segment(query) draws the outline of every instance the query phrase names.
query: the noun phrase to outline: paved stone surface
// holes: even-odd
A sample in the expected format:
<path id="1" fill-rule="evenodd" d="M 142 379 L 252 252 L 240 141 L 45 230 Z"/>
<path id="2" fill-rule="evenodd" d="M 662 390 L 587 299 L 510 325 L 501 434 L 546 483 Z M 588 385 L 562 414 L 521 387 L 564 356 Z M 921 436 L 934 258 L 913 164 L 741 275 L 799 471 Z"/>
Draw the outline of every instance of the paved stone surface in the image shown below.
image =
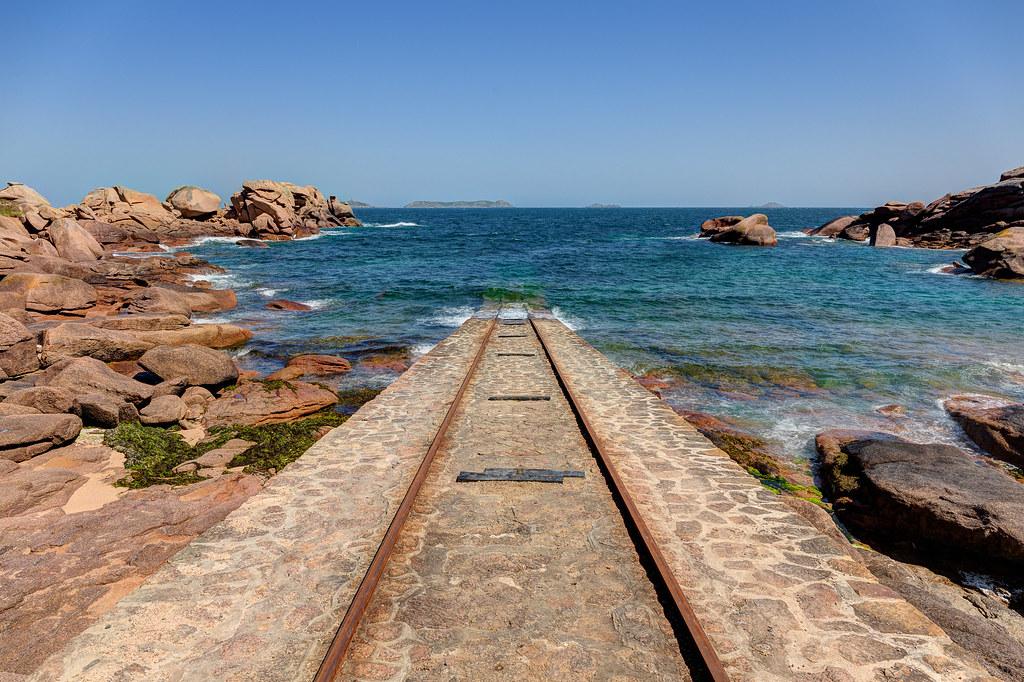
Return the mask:
<path id="1" fill-rule="evenodd" d="M 340 680 L 544 680 L 555 679 L 684 680 L 690 677 L 672 629 L 640 562 L 603 477 L 580 432 L 530 325 L 498 325 L 445 439 L 349 653 Z M 511 482 L 456 483 L 459 471 L 480 471 L 490 467 L 580 470 L 585 478 L 566 478 L 563 484 Z M 547 400 L 494 400 L 503 396 L 551 397 Z"/>
<path id="2" fill-rule="evenodd" d="M 867 569 L 764 488 L 661 401 L 557 320 L 537 320 L 537 326 L 606 449 L 734 681 L 974 680 L 991 679 L 984 669 L 916 609 L 878 582 Z"/>
<path id="3" fill-rule="evenodd" d="M 411 479 L 470 364 L 489 322 L 475 318 L 441 343 L 374 400 L 272 479 L 266 488 L 171 559 L 144 584 L 37 670 L 32 680 L 104 681 L 156 680 L 299 680 L 311 678 Z"/>

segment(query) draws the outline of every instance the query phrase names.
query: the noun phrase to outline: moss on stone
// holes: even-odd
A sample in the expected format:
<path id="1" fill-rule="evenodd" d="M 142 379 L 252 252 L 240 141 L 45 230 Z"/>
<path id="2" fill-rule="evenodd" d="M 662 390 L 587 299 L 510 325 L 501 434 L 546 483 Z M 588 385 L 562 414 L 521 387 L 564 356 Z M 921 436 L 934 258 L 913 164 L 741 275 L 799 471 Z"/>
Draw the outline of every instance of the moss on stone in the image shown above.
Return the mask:
<path id="1" fill-rule="evenodd" d="M 11 202 L 7 200 L 0 200 L 0 216 L 20 218 L 22 216 L 22 212 Z"/>
<path id="2" fill-rule="evenodd" d="M 230 462 L 229 467 L 244 466 L 246 472 L 267 474 L 276 473 L 303 454 L 318 438 L 318 431 L 324 427 L 334 427 L 344 422 L 348 417 L 328 409 L 303 419 L 288 423 L 256 426 L 236 426 L 222 427 L 211 430 L 209 437 L 194 447 L 189 446 L 174 429 L 145 426 L 137 422 L 124 422 L 104 435 L 104 444 L 126 454 L 125 467 L 129 474 L 115 483 L 121 487 L 142 488 L 157 484 L 186 485 L 200 481 L 202 477 L 193 472 L 177 473 L 174 468 L 223 445 L 237 437 L 257 444 Z"/>

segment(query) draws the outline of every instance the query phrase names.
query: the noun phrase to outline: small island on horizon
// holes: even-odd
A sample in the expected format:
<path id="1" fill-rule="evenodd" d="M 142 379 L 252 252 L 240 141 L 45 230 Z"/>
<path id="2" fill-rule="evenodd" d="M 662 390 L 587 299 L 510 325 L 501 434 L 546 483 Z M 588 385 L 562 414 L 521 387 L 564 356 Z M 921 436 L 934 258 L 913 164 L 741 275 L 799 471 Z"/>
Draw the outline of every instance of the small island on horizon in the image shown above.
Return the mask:
<path id="1" fill-rule="evenodd" d="M 622 206 L 618 204 L 592 203 L 585 208 L 596 209 L 613 209 L 622 208 Z"/>
<path id="2" fill-rule="evenodd" d="M 411 209 L 422 208 L 512 208 L 513 206 L 510 202 L 503 200 L 477 200 L 469 201 L 462 200 L 458 201 L 414 201 L 405 205 L 403 208 Z"/>
<path id="3" fill-rule="evenodd" d="M 765 209 L 774 209 L 787 208 L 787 206 L 777 202 L 769 202 L 756 206 L 752 206 L 752 208 Z"/>

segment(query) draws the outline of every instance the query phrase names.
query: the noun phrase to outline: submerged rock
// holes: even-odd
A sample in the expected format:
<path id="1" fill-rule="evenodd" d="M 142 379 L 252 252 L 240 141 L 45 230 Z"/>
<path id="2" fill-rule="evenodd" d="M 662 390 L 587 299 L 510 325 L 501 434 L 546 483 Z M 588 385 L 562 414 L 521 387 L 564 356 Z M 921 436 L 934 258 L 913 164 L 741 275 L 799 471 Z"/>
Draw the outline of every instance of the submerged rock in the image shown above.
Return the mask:
<path id="1" fill-rule="evenodd" d="M 850 431 L 828 431 L 818 435 L 816 441 L 821 460 L 822 489 L 832 498 L 833 506 L 842 521 L 858 535 L 925 559 L 953 560 L 959 565 L 994 570 L 1020 571 L 1024 566 L 1024 486 L 994 467 L 978 464 L 972 456 L 951 445 L 911 443 L 886 434 Z"/>
<path id="2" fill-rule="evenodd" d="M 719 243 L 760 246 L 773 246 L 777 244 L 776 234 L 773 228 L 769 225 L 767 216 L 763 214 L 754 214 L 747 217 L 728 228 L 711 235 L 710 241 Z"/>
<path id="3" fill-rule="evenodd" d="M 976 444 L 994 457 L 1006 461 L 1019 467 L 1024 467 L 1024 403 L 1013 403 L 983 396 L 959 395 L 945 401 L 944 406 L 947 411 Z"/>
<path id="4" fill-rule="evenodd" d="M 301 303 L 284 299 L 276 299 L 268 302 L 264 307 L 271 310 L 296 311 L 311 311 L 312 307 L 306 304 Z"/>

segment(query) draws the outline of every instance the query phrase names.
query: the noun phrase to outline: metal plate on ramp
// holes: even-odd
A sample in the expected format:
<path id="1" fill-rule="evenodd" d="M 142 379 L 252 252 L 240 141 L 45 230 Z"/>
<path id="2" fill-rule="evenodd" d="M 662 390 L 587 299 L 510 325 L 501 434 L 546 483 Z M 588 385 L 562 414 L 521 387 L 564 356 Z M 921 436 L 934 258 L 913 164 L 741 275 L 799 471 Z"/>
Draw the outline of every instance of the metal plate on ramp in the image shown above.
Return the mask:
<path id="1" fill-rule="evenodd" d="M 461 471 L 457 477 L 456 482 L 477 482 L 492 481 L 525 482 L 562 483 L 564 478 L 584 478 L 584 472 L 577 470 L 563 470 L 528 468 L 485 468 L 483 472 Z"/>

